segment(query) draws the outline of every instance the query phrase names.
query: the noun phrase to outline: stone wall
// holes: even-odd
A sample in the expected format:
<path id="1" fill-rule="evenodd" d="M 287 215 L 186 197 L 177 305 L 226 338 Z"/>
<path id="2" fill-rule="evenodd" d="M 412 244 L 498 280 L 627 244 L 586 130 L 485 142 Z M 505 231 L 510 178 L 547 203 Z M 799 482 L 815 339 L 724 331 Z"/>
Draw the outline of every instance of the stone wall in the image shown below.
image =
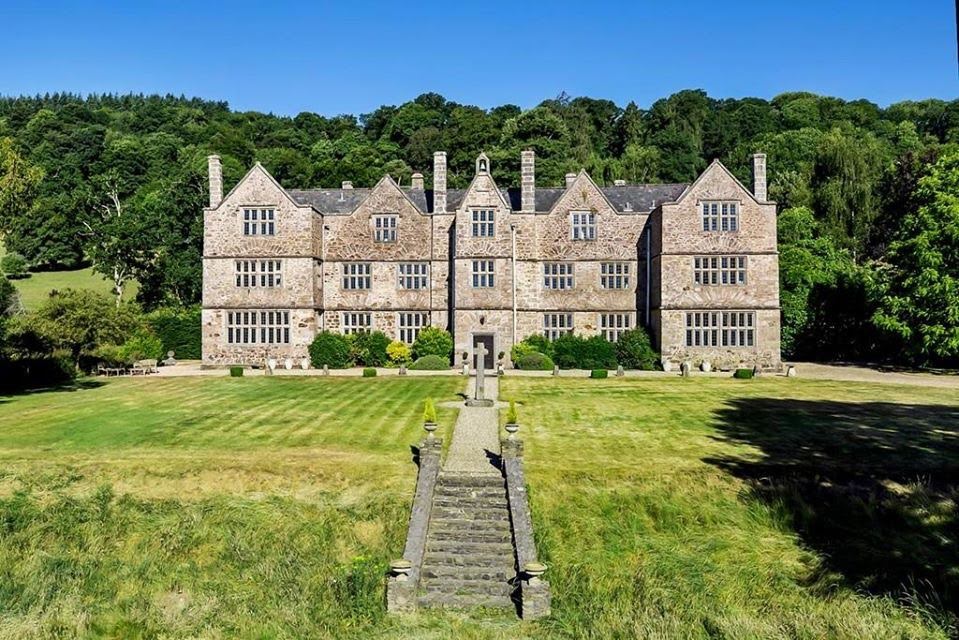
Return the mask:
<path id="1" fill-rule="evenodd" d="M 271 345 L 227 345 L 227 309 L 206 309 L 202 310 L 202 357 L 204 364 L 215 365 L 241 364 L 246 365 L 261 365 L 270 357 L 282 360 L 288 357 L 293 358 L 298 364 L 300 359 L 308 356 L 308 347 L 316 333 L 316 315 L 313 309 L 290 309 L 290 343 Z"/>

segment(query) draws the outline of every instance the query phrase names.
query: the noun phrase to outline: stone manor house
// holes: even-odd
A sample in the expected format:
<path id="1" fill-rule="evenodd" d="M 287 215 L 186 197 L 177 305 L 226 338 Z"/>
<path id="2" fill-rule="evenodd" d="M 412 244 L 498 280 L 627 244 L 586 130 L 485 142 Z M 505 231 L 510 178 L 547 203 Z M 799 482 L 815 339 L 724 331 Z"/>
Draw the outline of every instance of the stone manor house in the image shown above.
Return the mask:
<path id="1" fill-rule="evenodd" d="M 286 190 L 258 163 L 224 198 L 220 157 L 209 157 L 210 205 L 204 212 L 203 299 L 203 363 L 209 365 L 263 363 L 267 357 L 301 359 L 317 331 L 352 332 L 381 330 L 393 339 L 412 343 L 423 326 L 446 328 L 454 335 L 456 359 L 482 341 L 488 353 L 484 367 L 493 368 L 495 356 L 526 336 L 537 332 L 553 339 L 566 332 L 617 339 L 623 330 L 646 325 L 663 357 L 673 362 L 706 360 L 714 366 L 758 365 L 769 369 L 780 366 L 780 322 L 775 203 L 767 201 L 765 155 L 753 156 L 754 182 L 751 192 L 716 160 L 692 184 L 597 185 L 585 171 L 567 175 L 563 187 L 537 186 L 534 151 L 522 151 L 520 188 L 500 188 L 491 177 L 489 157 L 480 153 L 470 185 L 464 190 L 447 188 L 446 152 L 435 152 L 432 189 L 426 189 L 422 174 L 413 174 L 410 186 L 400 186 L 387 174 L 372 188 L 355 188 L 347 181 L 337 189 Z"/>

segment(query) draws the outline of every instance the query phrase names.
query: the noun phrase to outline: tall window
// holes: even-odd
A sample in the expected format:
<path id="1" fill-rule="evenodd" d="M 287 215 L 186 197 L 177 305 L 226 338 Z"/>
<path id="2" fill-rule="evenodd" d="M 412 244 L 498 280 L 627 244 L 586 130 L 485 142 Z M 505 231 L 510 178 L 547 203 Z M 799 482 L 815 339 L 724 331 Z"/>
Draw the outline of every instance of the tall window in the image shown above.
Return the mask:
<path id="1" fill-rule="evenodd" d="M 398 215 L 389 215 L 377 215 L 373 216 L 374 226 L 374 241 L 381 243 L 392 243 L 397 241 L 397 227 Z"/>
<path id="2" fill-rule="evenodd" d="M 236 260 L 235 265 L 235 279 L 237 287 L 282 287 L 281 260 Z"/>
<path id="3" fill-rule="evenodd" d="M 343 289 L 352 290 L 371 289 L 371 263 L 343 263 Z"/>
<path id="4" fill-rule="evenodd" d="M 565 290 L 572 289 L 574 284 L 573 275 L 573 264 L 569 263 L 543 262 L 544 274 L 544 288 L 555 290 Z"/>
<path id="5" fill-rule="evenodd" d="M 262 209 L 243 209 L 243 233 L 248 236 L 259 235 L 266 235 L 271 236 L 275 234 L 275 210 L 271 208 L 266 208 Z"/>
<path id="6" fill-rule="evenodd" d="M 601 264 L 600 282 L 603 289 L 628 289 L 630 285 L 630 264 L 625 262 L 609 262 Z"/>
<path id="7" fill-rule="evenodd" d="M 343 312 L 341 316 L 341 332 L 345 335 L 365 332 L 369 332 L 371 327 L 371 312 Z"/>
<path id="8" fill-rule="evenodd" d="M 426 288 L 428 283 L 428 263 L 398 263 L 398 285 L 400 289 L 414 290 Z"/>
<path id="9" fill-rule="evenodd" d="M 630 329 L 632 318 L 630 313 L 614 313 L 610 314 L 604 313 L 600 315 L 600 328 L 605 339 L 611 342 L 617 342 L 621 333 Z"/>
<path id="10" fill-rule="evenodd" d="M 570 213 L 571 227 L 571 236 L 573 240 L 596 240 L 596 214 L 588 211 L 575 211 Z"/>
<path id="11" fill-rule="evenodd" d="M 694 264 L 694 280 L 697 285 L 743 285 L 746 281 L 746 256 L 698 256 L 693 258 Z"/>
<path id="12" fill-rule="evenodd" d="M 754 346 L 755 342 L 754 326 L 755 320 L 753 312 L 723 311 L 710 311 L 706 312 L 686 312 L 686 347 L 749 347 Z"/>
<path id="13" fill-rule="evenodd" d="M 414 343 L 421 329 L 428 325 L 428 314 L 420 312 L 399 312 L 399 323 L 398 339 L 405 343 L 410 344 Z"/>
<path id="14" fill-rule="evenodd" d="M 227 340 L 228 344 L 246 345 L 251 344 L 288 344 L 290 340 L 290 326 L 289 311 L 265 310 L 255 311 L 230 311 L 227 315 Z"/>
<path id="15" fill-rule="evenodd" d="M 470 213 L 472 217 L 471 234 L 474 237 L 493 237 L 495 234 L 495 225 L 494 216 L 495 214 L 493 210 L 474 210 Z"/>
<path id="16" fill-rule="evenodd" d="M 572 333 L 573 329 L 572 313 L 549 313 L 544 315 L 543 334 L 548 340 L 555 340 L 560 336 L 568 333 Z"/>
<path id="17" fill-rule="evenodd" d="M 738 223 L 738 202 L 703 201 L 702 204 L 702 219 L 703 231 L 737 231 L 739 226 Z"/>
<path id="18" fill-rule="evenodd" d="M 494 286 L 494 260 L 472 260 L 472 286 L 475 288 L 490 288 Z"/>

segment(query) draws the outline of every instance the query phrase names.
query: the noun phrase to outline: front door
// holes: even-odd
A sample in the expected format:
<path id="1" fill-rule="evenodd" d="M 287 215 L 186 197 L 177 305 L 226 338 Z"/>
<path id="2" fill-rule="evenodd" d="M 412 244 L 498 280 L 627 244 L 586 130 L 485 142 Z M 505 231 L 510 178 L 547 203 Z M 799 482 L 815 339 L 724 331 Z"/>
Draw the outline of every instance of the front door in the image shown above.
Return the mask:
<path id="1" fill-rule="evenodd" d="M 482 344 L 485 348 L 485 354 L 483 364 L 484 369 L 490 370 L 494 369 L 495 358 L 494 345 L 494 336 L 491 334 L 476 334 L 474 337 L 474 366 L 478 367 L 480 363 L 476 361 L 478 357 L 476 346 Z"/>

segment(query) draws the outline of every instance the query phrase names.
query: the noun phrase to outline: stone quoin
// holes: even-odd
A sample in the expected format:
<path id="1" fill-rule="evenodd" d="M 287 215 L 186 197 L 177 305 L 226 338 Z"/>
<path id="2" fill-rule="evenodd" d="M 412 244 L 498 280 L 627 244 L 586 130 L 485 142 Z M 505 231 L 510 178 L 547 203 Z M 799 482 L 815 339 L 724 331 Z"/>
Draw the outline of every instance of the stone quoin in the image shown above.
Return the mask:
<path id="1" fill-rule="evenodd" d="M 755 154 L 751 191 L 716 160 L 691 184 L 598 185 L 584 170 L 568 176 L 561 187 L 536 186 L 534 151 L 526 150 L 520 160 L 519 188 L 500 188 L 493 179 L 489 157 L 478 155 L 472 180 L 466 189 L 447 189 L 446 152 L 435 153 L 431 189 L 418 173 L 407 187 L 385 175 L 373 188 L 284 189 L 259 162 L 224 196 L 220 158 L 210 156 L 210 205 L 204 212 L 203 303 L 203 361 L 205 365 L 258 364 L 269 358 L 300 360 L 318 331 L 383 331 L 389 338 L 412 343 L 421 328 L 432 325 L 451 331 L 455 354 L 467 352 L 472 363 L 477 343 L 484 345 L 486 369 L 494 369 L 496 353 L 505 352 L 507 365 L 511 346 L 528 335 L 601 334 L 614 341 L 626 328 L 647 327 L 667 363 L 708 361 L 714 368 L 742 366 L 781 367 L 776 203 L 766 201 L 766 156 Z"/>

